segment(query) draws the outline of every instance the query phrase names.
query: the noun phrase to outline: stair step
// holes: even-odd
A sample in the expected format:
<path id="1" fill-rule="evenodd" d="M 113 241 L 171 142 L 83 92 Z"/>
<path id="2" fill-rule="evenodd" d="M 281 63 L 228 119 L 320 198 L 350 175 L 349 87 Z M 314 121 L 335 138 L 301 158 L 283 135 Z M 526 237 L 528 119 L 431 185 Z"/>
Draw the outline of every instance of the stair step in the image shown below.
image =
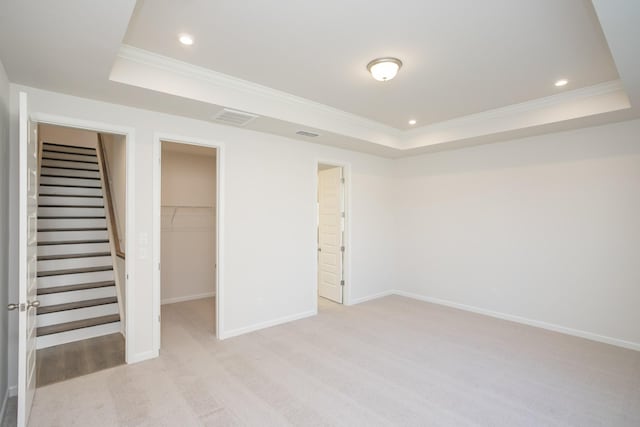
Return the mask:
<path id="1" fill-rule="evenodd" d="M 85 258 L 96 257 L 111 256 L 111 252 L 98 252 L 94 253 L 69 254 L 38 256 L 36 261 L 41 261 L 60 260 L 78 258 Z"/>
<path id="2" fill-rule="evenodd" d="M 104 205 L 75 205 L 53 204 L 41 204 L 37 206 L 43 208 L 104 208 Z"/>
<path id="3" fill-rule="evenodd" d="M 81 154 L 71 153 L 59 150 L 43 149 L 43 159 L 47 159 L 62 160 L 71 161 L 76 160 L 78 161 L 91 163 L 92 162 L 97 162 L 97 156 L 94 154 Z"/>
<path id="4" fill-rule="evenodd" d="M 94 182 L 90 183 L 95 185 L 89 185 L 88 186 L 89 182 L 83 183 L 82 179 L 74 180 L 69 180 L 65 178 L 60 179 L 53 179 L 49 181 L 57 181 L 55 182 L 40 182 L 40 187 L 55 187 L 74 188 L 97 189 L 102 189 L 101 185 L 96 186 Z"/>
<path id="5" fill-rule="evenodd" d="M 41 167 L 57 169 L 79 170 L 92 171 L 99 171 L 97 162 L 91 161 L 87 162 L 87 161 L 70 160 L 52 159 L 42 158 Z"/>
<path id="6" fill-rule="evenodd" d="M 110 315 L 74 321 L 60 324 L 41 327 L 37 328 L 36 334 L 38 337 L 53 334 L 79 329 L 121 321 L 119 314 L 114 314 Z"/>
<path id="7" fill-rule="evenodd" d="M 77 309 L 117 303 L 117 297 L 107 297 L 96 299 L 72 302 L 47 306 L 42 306 L 37 309 L 37 315 L 39 315 L 57 312 Z"/>
<path id="8" fill-rule="evenodd" d="M 101 243 L 81 244 L 73 243 L 75 244 L 61 245 L 42 245 L 37 247 L 37 256 L 54 256 L 86 253 L 88 254 L 103 253 L 111 250 L 109 243 Z"/>
<path id="9" fill-rule="evenodd" d="M 100 180 L 100 176 L 98 171 L 88 171 L 76 169 L 63 168 L 44 166 L 44 164 L 41 168 L 41 176 L 55 177 L 70 178 L 75 178 L 96 180 Z"/>
<path id="10" fill-rule="evenodd" d="M 43 277 L 63 275 L 83 273 L 87 273 L 103 271 L 109 271 L 114 269 L 110 264 L 109 266 L 104 266 L 90 267 L 69 269 L 59 270 L 55 270 L 38 272 L 37 277 Z"/>
<path id="11" fill-rule="evenodd" d="M 48 197 L 69 198 L 96 198 L 101 199 L 104 197 L 100 194 L 101 195 L 95 194 L 90 195 L 76 194 L 66 194 L 46 193 L 42 193 L 38 195 L 40 196 L 38 197 Z"/>
<path id="12" fill-rule="evenodd" d="M 43 216 L 39 215 L 38 217 L 39 221 L 41 219 L 104 219 L 107 217 L 105 216 L 54 216 Z"/>
<path id="13" fill-rule="evenodd" d="M 92 187 L 80 187 L 78 186 L 70 187 L 62 185 L 43 185 L 41 184 L 39 188 L 39 196 L 72 197 L 94 197 L 98 198 L 103 197 L 102 189 L 99 187 L 94 188 Z"/>
<path id="14" fill-rule="evenodd" d="M 41 288 L 37 289 L 37 295 L 44 295 L 65 292 L 76 291 L 88 289 L 92 289 L 104 287 L 115 286 L 115 281 L 103 281 L 99 282 L 84 283 L 73 285 L 60 286 L 45 288 Z"/>
<path id="15" fill-rule="evenodd" d="M 38 242 L 38 246 L 48 246 L 57 245 L 78 244 L 82 244 L 103 243 L 109 243 L 109 241 L 107 240 L 80 240 L 74 241 L 76 240 L 72 241 L 68 241 L 46 242 Z"/>
<path id="16" fill-rule="evenodd" d="M 74 153 L 78 152 L 87 153 L 87 155 L 91 155 L 96 153 L 96 149 L 88 147 L 83 147 L 71 145 L 55 143 L 43 142 L 43 150 L 55 150 L 67 153 Z"/>
<path id="17" fill-rule="evenodd" d="M 39 232 L 62 232 L 83 231 L 107 231 L 107 230 L 106 226 L 105 228 L 46 228 L 36 230 Z"/>
<path id="18" fill-rule="evenodd" d="M 69 162 L 76 163 L 80 163 L 93 164 L 97 165 L 98 163 L 95 159 L 91 158 L 92 159 L 76 159 L 60 158 L 47 156 L 45 157 L 44 153 L 45 151 L 43 149 L 43 155 L 42 160 L 53 161 Z"/>

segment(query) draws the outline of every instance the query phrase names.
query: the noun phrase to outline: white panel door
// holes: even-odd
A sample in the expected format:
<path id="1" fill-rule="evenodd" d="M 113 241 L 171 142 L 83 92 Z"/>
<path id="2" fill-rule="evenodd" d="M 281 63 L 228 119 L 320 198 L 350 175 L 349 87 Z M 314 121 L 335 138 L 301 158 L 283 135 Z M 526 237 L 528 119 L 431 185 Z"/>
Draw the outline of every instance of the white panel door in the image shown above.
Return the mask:
<path id="1" fill-rule="evenodd" d="M 343 254 L 342 250 L 344 225 L 342 214 L 344 210 L 344 193 L 342 179 L 342 168 L 337 167 L 319 171 L 318 176 L 318 288 L 319 296 L 341 303 L 343 299 Z"/>
<path id="2" fill-rule="evenodd" d="M 36 309 L 39 304 L 36 299 L 37 293 L 37 209 L 38 168 L 37 164 L 38 158 L 37 127 L 28 119 L 27 98 L 26 93 L 20 93 L 19 100 L 19 251 L 19 345 L 18 399 L 17 426 L 23 427 L 27 425 L 35 392 L 36 338 Z"/>

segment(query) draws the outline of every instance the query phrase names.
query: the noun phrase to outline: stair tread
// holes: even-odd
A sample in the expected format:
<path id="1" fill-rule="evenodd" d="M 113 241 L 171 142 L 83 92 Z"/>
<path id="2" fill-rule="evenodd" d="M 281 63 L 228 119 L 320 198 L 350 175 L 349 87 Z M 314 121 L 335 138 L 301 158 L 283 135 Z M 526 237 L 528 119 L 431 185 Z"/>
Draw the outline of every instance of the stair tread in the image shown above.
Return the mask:
<path id="1" fill-rule="evenodd" d="M 107 217 L 105 216 L 54 216 L 43 216 L 39 215 L 38 217 L 39 221 L 41 219 L 104 219 Z"/>
<path id="2" fill-rule="evenodd" d="M 100 288 L 104 287 L 115 286 L 115 281 L 102 281 L 100 282 L 94 282 L 72 285 L 58 286 L 54 287 L 40 288 L 37 289 L 37 295 L 45 295 L 66 292 Z"/>
<path id="3" fill-rule="evenodd" d="M 57 245 L 76 244 L 80 244 L 103 243 L 109 243 L 109 241 L 105 239 L 101 239 L 97 240 L 77 240 L 65 241 L 43 242 L 38 242 L 38 246 L 48 246 Z"/>
<path id="4" fill-rule="evenodd" d="M 39 336 L 47 335 L 95 326 L 121 321 L 119 314 L 114 314 L 110 315 L 74 321 L 60 324 L 41 327 L 37 327 L 36 335 Z"/>
<path id="5" fill-rule="evenodd" d="M 104 205 L 66 205 L 46 204 L 42 204 L 37 206 L 39 207 L 54 208 L 104 208 Z"/>
<path id="6" fill-rule="evenodd" d="M 58 197 L 79 198 L 103 198 L 103 196 L 101 195 L 85 195 L 65 194 L 61 194 L 53 193 L 51 194 L 39 194 L 39 197 Z"/>
<path id="7" fill-rule="evenodd" d="M 36 230 L 39 232 L 63 232 L 84 231 L 107 231 L 107 227 L 86 227 L 84 228 L 44 228 Z"/>
<path id="8" fill-rule="evenodd" d="M 57 147 L 63 147 L 76 149 L 87 150 L 95 152 L 96 150 L 95 148 L 78 146 L 57 143 L 43 142 L 43 149 L 45 147 L 44 146 Z"/>
<path id="9" fill-rule="evenodd" d="M 85 308 L 92 307 L 109 304 L 117 303 L 117 297 L 109 297 L 86 300 L 72 302 L 38 307 L 37 312 L 38 315 L 58 312 L 72 310 L 81 308 Z"/>
<path id="10" fill-rule="evenodd" d="M 41 176 L 42 177 L 62 178 L 77 179 L 85 179 L 96 180 L 100 180 L 100 178 L 98 177 L 75 176 L 63 175 L 56 175 L 48 173 L 42 173 Z"/>
<path id="11" fill-rule="evenodd" d="M 98 257 L 107 256 L 111 256 L 111 252 L 97 252 L 93 253 L 68 254 L 50 255 L 46 255 L 38 256 L 37 259 L 38 261 L 61 260 L 65 259 L 82 258 Z"/>
<path id="12" fill-rule="evenodd" d="M 78 268 L 55 270 L 38 272 L 37 275 L 39 277 L 45 277 L 62 275 L 75 274 L 96 272 L 109 271 L 113 270 L 113 266 L 109 265 L 107 266 L 98 266 L 92 267 Z"/>
<path id="13" fill-rule="evenodd" d="M 42 160 L 62 161 L 67 162 L 81 163 L 92 164 L 98 164 L 98 162 L 96 161 L 83 160 L 73 159 L 58 158 L 52 157 L 44 157 L 43 155 Z M 72 155 L 75 153 L 59 153 L 62 154 L 67 154 Z M 76 155 L 82 156 L 82 154 L 78 154 Z M 47 150 L 43 150 L 43 152 L 45 151 Z M 46 166 L 49 167 L 51 166 Z"/>
<path id="14" fill-rule="evenodd" d="M 38 185 L 48 187 L 53 187 L 74 188 L 80 188 L 97 189 L 101 189 L 101 186 L 94 186 L 80 185 L 60 184 L 53 184 L 41 183 Z"/>
<path id="15" fill-rule="evenodd" d="M 80 171 L 95 172 L 99 172 L 99 170 L 95 169 L 83 168 L 77 167 L 63 166 L 59 166 L 44 164 L 41 165 L 42 168 L 55 169 L 65 170 L 72 171 Z M 65 160 L 60 160 L 63 161 Z"/>

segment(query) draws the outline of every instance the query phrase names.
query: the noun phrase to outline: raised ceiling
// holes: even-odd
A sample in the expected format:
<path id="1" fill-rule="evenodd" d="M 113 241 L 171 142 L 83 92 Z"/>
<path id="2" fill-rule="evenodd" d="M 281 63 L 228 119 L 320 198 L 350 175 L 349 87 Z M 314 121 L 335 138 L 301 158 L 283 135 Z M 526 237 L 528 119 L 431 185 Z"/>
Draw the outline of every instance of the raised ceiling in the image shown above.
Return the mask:
<path id="1" fill-rule="evenodd" d="M 288 0 L 273 2 L 134 0 L 111 0 L 104 7 L 82 0 L 51 2 L 0 0 L 0 58 L 12 83 L 214 122 L 213 117 L 225 107 L 260 115 L 244 128 L 389 157 L 397 157 L 606 123 L 640 117 L 640 2 L 601 0 L 440 1 L 432 0 L 401 0 L 391 3 L 373 0 L 307 2 Z M 405 64 L 396 80 L 386 83 L 374 82 L 364 67 L 371 58 L 387 55 L 400 56 Z M 193 33 L 196 43 L 188 48 L 178 43 L 177 35 L 181 32 Z M 571 80 L 568 86 L 558 89 L 552 83 L 560 77 Z M 300 129 L 320 134 L 312 139 L 295 134 Z M 419 121 L 413 128 L 407 124 L 410 117 Z"/>
<path id="2" fill-rule="evenodd" d="M 393 2 L 326 0 L 319 2 L 292 0 L 254 2 L 193 0 L 177 3 L 164 0 L 146 0 L 137 4 L 124 43 L 133 46 L 292 94 L 401 129 L 409 129 L 408 119 L 416 119 L 419 125 L 425 125 L 556 94 L 563 90 L 579 88 L 617 79 L 618 75 L 590 0 L 533 0 L 529 1 L 477 0 L 438 1 L 418 0 L 397 0 Z M 397 79 L 384 83 L 374 81 L 364 67 L 372 58 L 396 55 L 404 64 Z M 177 41 L 177 33 L 188 32 L 195 37 L 195 45 L 186 48 Z M 552 84 L 562 77 L 570 79 L 569 85 L 562 90 Z"/>

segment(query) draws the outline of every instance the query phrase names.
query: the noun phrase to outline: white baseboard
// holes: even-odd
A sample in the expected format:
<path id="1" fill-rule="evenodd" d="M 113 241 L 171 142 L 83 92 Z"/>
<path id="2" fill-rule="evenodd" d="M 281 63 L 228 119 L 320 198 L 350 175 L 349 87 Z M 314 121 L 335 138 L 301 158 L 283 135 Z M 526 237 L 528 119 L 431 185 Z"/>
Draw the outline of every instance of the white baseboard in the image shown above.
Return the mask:
<path id="1" fill-rule="evenodd" d="M 221 340 L 259 330 L 278 325 L 292 321 L 301 319 L 312 316 L 317 315 L 317 310 L 309 311 L 287 316 L 272 320 L 263 322 L 256 324 L 227 331 L 220 331 L 220 335 L 218 338 Z"/>
<path id="2" fill-rule="evenodd" d="M 128 364 L 132 364 L 141 362 L 155 358 L 159 357 L 159 351 L 157 350 L 151 350 L 153 351 L 149 351 L 135 354 L 130 357 L 127 358 L 126 363 Z"/>
<path id="3" fill-rule="evenodd" d="M 425 296 L 400 290 L 396 290 L 391 293 L 401 296 L 436 304 L 472 312 L 497 318 L 540 328 L 569 335 L 575 336 L 587 339 L 633 350 L 640 351 L 640 343 L 633 342 L 589 332 L 566 327 L 541 321 L 525 318 L 520 316 L 503 313 L 442 299 Z"/>
<path id="4" fill-rule="evenodd" d="M 349 303 L 344 305 L 354 305 L 368 301 L 376 299 L 395 294 L 397 292 L 392 290 L 388 290 L 383 292 L 363 297 L 355 299 L 349 301 Z"/>
<path id="5" fill-rule="evenodd" d="M 176 303 L 189 301 L 199 299 L 215 297 L 215 292 L 208 292 L 210 293 L 205 293 L 178 297 L 162 299 L 161 301 L 161 305 Z"/>

